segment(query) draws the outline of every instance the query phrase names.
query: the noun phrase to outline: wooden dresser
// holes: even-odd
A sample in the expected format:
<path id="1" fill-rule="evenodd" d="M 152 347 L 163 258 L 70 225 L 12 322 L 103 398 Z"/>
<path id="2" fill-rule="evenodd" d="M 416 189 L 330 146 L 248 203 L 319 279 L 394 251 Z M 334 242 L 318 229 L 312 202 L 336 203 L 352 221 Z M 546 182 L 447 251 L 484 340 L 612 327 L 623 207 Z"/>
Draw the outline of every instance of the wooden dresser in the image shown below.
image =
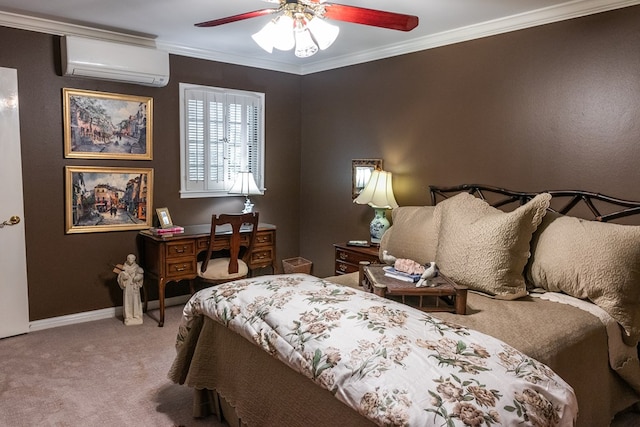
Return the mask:
<path id="1" fill-rule="evenodd" d="M 376 246 L 363 247 L 346 245 L 348 243 L 339 243 L 334 244 L 335 252 L 335 272 L 337 275 L 350 273 L 359 271 L 359 265 L 360 261 L 367 261 L 374 264 L 379 263 L 379 259 L 378 255 L 380 247 Z"/>

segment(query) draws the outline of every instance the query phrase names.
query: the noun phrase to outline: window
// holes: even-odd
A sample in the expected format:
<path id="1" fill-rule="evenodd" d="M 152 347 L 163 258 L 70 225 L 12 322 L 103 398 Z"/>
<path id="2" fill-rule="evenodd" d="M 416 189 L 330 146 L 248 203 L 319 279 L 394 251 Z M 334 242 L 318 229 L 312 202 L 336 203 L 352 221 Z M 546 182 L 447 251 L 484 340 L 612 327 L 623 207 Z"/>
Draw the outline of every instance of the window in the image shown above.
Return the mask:
<path id="1" fill-rule="evenodd" d="M 210 87 L 180 83 L 181 177 L 181 189 L 180 193 L 182 198 L 227 196 L 236 174 L 241 171 L 252 172 L 259 189 L 264 190 L 264 94 L 259 93 Z"/>

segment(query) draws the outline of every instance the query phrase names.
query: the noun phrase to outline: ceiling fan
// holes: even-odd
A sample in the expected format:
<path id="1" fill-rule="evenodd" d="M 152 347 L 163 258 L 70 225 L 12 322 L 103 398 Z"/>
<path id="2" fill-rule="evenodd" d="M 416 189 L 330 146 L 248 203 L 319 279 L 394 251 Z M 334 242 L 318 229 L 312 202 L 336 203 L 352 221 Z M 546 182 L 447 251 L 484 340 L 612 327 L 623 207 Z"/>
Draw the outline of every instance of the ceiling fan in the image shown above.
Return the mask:
<path id="1" fill-rule="evenodd" d="M 257 33 L 252 36 L 259 46 L 271 53 L 274 48 L 281 50 L 289 50 L 296 46 L 296 56 L 305 57 L 315 54 L 319 48 L 323 50 L 330 46 L 337 37 L 339 28 L 324 21 L 328 19 L 402 31 L 410 31 L 418 25 L 418 17 L 410 15 L 337 4 L 329 3 L 324 0 L 264 0 L 274 3 L 279 3 L 278 8 L 268 8 L 203 22 L 194 25 L 198 27 L 212 27 L 270 14 L 280 14 Z"/>

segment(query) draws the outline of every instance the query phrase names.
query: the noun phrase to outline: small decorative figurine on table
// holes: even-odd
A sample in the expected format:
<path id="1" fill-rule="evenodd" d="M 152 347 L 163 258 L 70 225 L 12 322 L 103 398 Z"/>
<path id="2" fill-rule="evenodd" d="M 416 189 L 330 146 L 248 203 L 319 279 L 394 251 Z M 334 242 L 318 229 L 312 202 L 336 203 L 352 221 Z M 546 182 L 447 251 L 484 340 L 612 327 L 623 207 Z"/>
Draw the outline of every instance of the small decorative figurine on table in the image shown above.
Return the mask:
<path id="1" fill-rule="evenodd" d="M 124 324 L 128 326 L 131 325 L 139 325 L 143 323 L 143 312 L 140 294 L 140 289 L 143 285 L 144 271 L 136 262 L 136 256 L 133 254 L 129 254 L 124 265 L 118 264 L 114 270 L 118 275 L 117 281 L 121 289 L 123 289 L 123 310 Z"/>

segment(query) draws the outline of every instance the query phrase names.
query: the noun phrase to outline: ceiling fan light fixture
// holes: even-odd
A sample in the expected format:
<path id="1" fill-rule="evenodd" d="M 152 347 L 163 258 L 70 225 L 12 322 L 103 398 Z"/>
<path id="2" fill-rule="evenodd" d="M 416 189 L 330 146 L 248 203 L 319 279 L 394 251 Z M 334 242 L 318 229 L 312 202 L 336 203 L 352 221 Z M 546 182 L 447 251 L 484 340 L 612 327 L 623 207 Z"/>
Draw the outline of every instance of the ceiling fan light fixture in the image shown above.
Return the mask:
<path id="1" fill-rule="evenodd" d="M 252 35 L 252 39 L 263 49 L 268 53 L 272 53 L 274 45 L 273 40 L 274 40 L 275 24 L 274 20 L 270 20 L 261 30 L 257 32 Z"/>
<path id="2" fill-rule="evenodd" d="M 314 17 L 307 22 L 307 27 L 321 50 L 324 50 L 331 46 L 337 38 L 340 31 L 339 27 L 328 23 L 319 17 Z"/>
<path id="3" fill-rule="evenodd" d="M 313 40 L 309 31 L 305 27 L 301 30 L 296 30 L 295 33 L 296 44 L 295 49 L 295 55 L 300 58 L 304 58 L 309 57 L 313 55 L 318 51 L 318 47 Z"/>
<path id="4" fill-rule="evenodd" d="M 294 26 L 294 19 L 290 16 L 286 14 L 278 17 L 276 20 L 272 38 L 273 47 L 279 50 L 287 51 L 293 49 L 296 43 L 293 32 Z"/>
<path id="5" fill-rule="evenodd" d="M 279 7 L 262 9 L 198 23 L 194 26 L 201 27 L 214 27 L 256 17 L 274 14 L 280 14 L 251 37 L 257 44 L 268 53 L 272 53 L 274 48 L 285 51 L 296 48 L 295 53 L 297 57 L 307 57 L 316 53 L 318 49 L 325 50 L 335 42 L 340 31 L 339 27 L 326 23 L 325 19 L 341 21 L 402 31 L 412 31 L 418 24 L 420 19 L 416 16 L 332 3 L 325 0 L 265 0 L 275 3 L 279 3 Z"/>

